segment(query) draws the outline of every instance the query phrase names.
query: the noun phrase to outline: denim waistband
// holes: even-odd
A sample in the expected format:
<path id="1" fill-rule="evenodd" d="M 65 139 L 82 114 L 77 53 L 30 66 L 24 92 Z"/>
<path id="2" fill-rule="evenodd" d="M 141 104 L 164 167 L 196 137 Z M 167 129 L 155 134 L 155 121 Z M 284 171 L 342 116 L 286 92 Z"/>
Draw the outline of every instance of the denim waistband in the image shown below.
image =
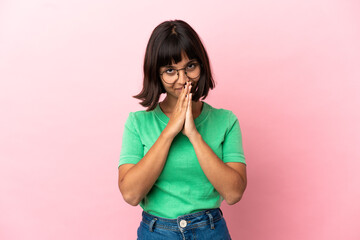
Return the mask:
<path id="1" fill-rule="evenodd" d="M 204 226 L 210 225 L 211 229 L 214 229 L 214 223 L 220 220 L 223 216 L 222 212 L 220 208 L 216 208 L 214 209 L 210 209 L 190 214 L 180 216 L 175 219 L 162 218 L 148 213 L 144 211 L 142 213 L 142 221 L 149 226 L 150 231 L 153 231 L 154 228 L 160 228 L 172 231 L 179 231 L 181 232 L 187 230 Z"/>

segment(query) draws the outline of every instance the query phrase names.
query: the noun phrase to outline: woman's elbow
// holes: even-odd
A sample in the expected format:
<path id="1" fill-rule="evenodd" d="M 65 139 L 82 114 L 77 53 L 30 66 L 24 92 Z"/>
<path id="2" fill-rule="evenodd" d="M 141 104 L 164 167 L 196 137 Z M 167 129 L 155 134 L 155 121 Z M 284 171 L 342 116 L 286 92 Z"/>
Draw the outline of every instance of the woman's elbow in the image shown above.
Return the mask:
<path id="1" fill-rule="evenodd" d="M 226 203 L 229 205 L 233 205 L 240 201 L 242 197 L 242 194 L 233 194 L 235 195 L 229 196 L 226 198 L 225 199 Z"/>
<path id="2" fill-rule="evenodd" d="M 232 205 L 235 204 L 241 200 L 246 188 L 247 184 L 246 178 L 245 180 L 241 181 L 244 183 L 239 186 L 241 187 L 239 187 L 230 194 L 230 192 L 226 198 L 224 196 L 224 198 L 228 205 Z"/>
<path id="3" fill-rule="evenodd" d="M 140 198 L 135 194 L 125 190 L 120 184 L 119 182 L 119 189 L 123 198 L 125 202 L 132 206 L 136 206 L 140 203 L 141 199 L 142 198 Z"/>
<path id="4" fill-rule="evenodd" d="M 140 199 L 139 201 L 138 198 L 128 195 L 124 195 L 124 194 L 122 195 L 125 202 L 132 206 L 136 206 L 140 203 Z"/>

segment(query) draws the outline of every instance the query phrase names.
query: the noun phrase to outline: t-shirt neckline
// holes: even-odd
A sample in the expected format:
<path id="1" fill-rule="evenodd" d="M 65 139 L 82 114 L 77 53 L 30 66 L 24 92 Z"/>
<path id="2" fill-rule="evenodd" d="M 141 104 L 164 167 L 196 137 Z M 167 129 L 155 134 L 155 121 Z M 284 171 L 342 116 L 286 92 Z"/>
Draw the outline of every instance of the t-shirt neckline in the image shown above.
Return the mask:
<path id="1" fill-rule="evenodd" d="M 202 111 L 201 112 L 199 116 L 195 119 L 194 120 L 195 125 L 197 125 L 201 123 L 206 117 L 208 114 L 210 107 L 206 102 L 202 101 L 203 103 Z M 159 103 L 157 103 L 157 105 L 155 109 L 154 110 L 155 114 L 160 118 L 160 120 L 166 124 L 169 122 L 169 118 L 161 109 Z"/>

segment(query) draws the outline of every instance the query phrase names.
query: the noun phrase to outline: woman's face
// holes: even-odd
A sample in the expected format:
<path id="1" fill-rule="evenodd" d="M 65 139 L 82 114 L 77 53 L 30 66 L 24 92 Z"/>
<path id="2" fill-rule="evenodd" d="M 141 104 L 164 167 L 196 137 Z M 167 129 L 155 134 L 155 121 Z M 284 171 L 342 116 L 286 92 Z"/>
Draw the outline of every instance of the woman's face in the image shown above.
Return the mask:
<path id="1" fill-rule="evenodd" d="M 161 79 L 162 83 L 168 95 L 170 95 L 176 98 L 179 96 L 187 81 L 191 82 L 192 83 L 192 87 L 191 92 L 195 92 L 194 91 L 198 82 L 200 78 L 200 74 L 198 77 L 190 79 L 185 73 L 186 69 L 189 72 L 193 69 L 195 65 L 193 64 L 200 63 L 195 59 L 188 59 L 188 58 L 185 52 L 182 52 L 182 60 L 176 64 L 174 63 L 168 66 L 164 66 L 160 67 L 159 73 L 162 74 L 165 70 L 168 74 L 173 72 L 177 69 L 184 69 L 184 70 L 180 70 L 178 73 L 178 78 L 175 82 L 171 83 L 165 82 L 164 79 L 164 73 L 162 78 Z"/>

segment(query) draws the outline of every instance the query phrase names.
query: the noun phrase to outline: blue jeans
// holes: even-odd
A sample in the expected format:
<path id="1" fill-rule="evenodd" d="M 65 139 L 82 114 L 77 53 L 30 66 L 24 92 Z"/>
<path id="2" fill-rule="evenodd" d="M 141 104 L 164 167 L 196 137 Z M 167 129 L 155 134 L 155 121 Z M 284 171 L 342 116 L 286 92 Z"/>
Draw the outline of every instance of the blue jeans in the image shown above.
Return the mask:
<path id="1" fill-rule="evenodd" d="M 161 218 L 150 214 L 144 211 L 142 213 L 142 220 L 137 231 L 138 240 L 202 240 L 231 240 L 231 238 L 226 223 L 220 208 L 201 211 L 199 212 L 180 216 L 176 219 Z"/>

